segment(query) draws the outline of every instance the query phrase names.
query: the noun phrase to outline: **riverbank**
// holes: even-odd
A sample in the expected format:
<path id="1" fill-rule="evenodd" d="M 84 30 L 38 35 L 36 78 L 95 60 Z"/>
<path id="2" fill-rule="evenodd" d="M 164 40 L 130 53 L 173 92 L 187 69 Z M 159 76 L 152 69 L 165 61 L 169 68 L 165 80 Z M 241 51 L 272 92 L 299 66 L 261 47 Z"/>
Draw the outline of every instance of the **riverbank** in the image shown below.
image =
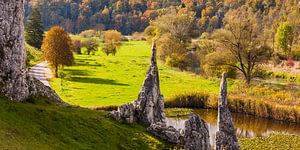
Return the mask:
<path id="1" fill-rule="evenodd" d="M 300 124 L 300 106 L 296 105 L 293 106 L 289 105 L 282 105 L 262 98 L 258 98 L 245 96 L 235 94 L 235 95 L 230 94 L 228 101 L 228 106 L 231 112 L 241 113 L 244 114 L 256 116 L 266 118 L 297 123 Z M 213 109 L 217 109 L 218 103 L 218 95 L 214 94 L 208 94 L 200 92 L 195 92 L 193 93 L 179 94 L 170 99 L 166 100 L 165 105 L 166 108 L 198 108 Z"/>
<path id="2" fill-rule="evenodd" d="M 257 149 L 264 150 L 269 150 L 273 149 L 280 150 L 299 150 L 300 146 L 300 136 L 290 135 L 284 135 L 278 134 L 280 135 L 272 135 L 267 137 L 255 138 L 243 138 L 239 139 L 239 141 L 242 146 L 241 145 L 242 150 L 253 150 Z"/>

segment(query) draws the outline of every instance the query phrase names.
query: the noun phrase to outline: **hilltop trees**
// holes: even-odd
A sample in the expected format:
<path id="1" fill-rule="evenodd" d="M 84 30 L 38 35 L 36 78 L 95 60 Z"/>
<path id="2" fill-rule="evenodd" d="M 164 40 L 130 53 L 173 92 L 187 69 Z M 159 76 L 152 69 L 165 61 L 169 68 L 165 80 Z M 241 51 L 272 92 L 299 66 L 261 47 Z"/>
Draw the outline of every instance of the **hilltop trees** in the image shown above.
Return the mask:
<path id="1" fill-rule="evenodd" d="M 105 54 L 106 52 L 106 55 L 113 54 L 111 55 L 115 55 L 117 51 L 117 49 L 121 44 L 121 40 L 122 36 L 121 33 L 115 30 L 109 30 L 104 33 L 104 45 L 103 49 L 102 49 Z"/>
<path id="2" fill-rule="evenodd" d="M 32 11 L 28 20 L 25 27 L 25 39 L 28 44 L 36 48 L 40 49 L 41 47 L 44 35 L 44 31 L 43 24 L 41 18 L 41 16 L 39 12 L 35 7 Z"/>
<path id="3" fill-rule="evenodd" d="M 208 56 L 206 59 L 209 59 L 210 65 L 213 66 L 229 66 L 234 68 L 240 71 L 243 75 L 246 82 L 250 83 L 253 77 L 253 73 L 257 66 L 259 64 L 268 60 L 271 55 L 270 53 L 271 49 L 267 44 L 267 39 L 262 31 L 262 26 L 258 17 L 250 10 L 246 8 L 241 9 L 232 11 L 228 13 L 225 17 L 224 21 L 225 25 L 224 29 L 217 30 L 213 33 L 213 37 L 216 41 L 218 46 L 216 51 Z"/>
<path id="4" fill-rule="evenodd" d="M 72 50 L 73 48 L 72 41 L 69 35 L 65 32 L 63 28 L 56 26 L 52 28 L 51 28 L 46 35 L 43 41 L 42 49 L 44 53 L 44 57 L 51 65 L 54 70 L 55 77 L 58 77 L 58 68 L 61 64 L 62 66 L 66 65 L 68 66 L 72 64 L 73 60 L 73 55 Z"/>

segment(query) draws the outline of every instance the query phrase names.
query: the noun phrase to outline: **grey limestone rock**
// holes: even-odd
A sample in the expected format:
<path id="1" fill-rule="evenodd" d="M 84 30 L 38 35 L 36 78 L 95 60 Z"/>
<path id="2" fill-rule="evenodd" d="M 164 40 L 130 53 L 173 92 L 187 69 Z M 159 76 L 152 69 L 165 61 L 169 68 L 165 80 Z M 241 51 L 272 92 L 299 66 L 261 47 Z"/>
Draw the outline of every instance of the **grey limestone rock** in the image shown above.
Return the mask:
<path id="1" fill-rule="evenodd" d="M 117 120 L 121 122 L 126 122 L 130 123 L 137 122 L 141 122 L 150 125 L 157 122 L 164 122 L 165 117 L 164 112 L 164 98 L 161 94 L 160 90 L 159 75 L 157 66 L 156 53 L 156 48 L 153 44 L 152 51 L 151 64 L 148 69 L 147 74 L 140 92 L 137 99 L 133 102 L 119 107 L 117 112 L 115 111 L 111 112 L 111 116 Z"/>
<path id="2" fill-rule="evenodd" d="M 170 126 L 166 126 L 166 124 L 161 122 L 157 122 L 159 123 L 153 124 L 147 128 L 147 131 L 155 136 L 167 141 L 174 144 L 181 144 L 182 142 L 183 135 L 180 131 L 175 129 L 174 127 Z"/>
<path id="3" fill-rule="evenodd" d="M 184 137 L 184 149 L 195 150 L 209 150 L 211 149 L 209 132 L 208 127 L 204 120 L 201 119 L 198 115 L 192 114 L 188 117 L 190 118 L 185 122 Z"/>
<path id="4" fill-rule="evenodd" d="M 1 0 L 0 3 L 0 93 L 15 101 L 24 101 L 30 96 L 41 96 L 48 99 L 53 102 L 66 105 L 51 88 L 47 87 L 37 80 L 29 76 L 28 71 L 26 64 L 26 52 L 24 46 L 24 28 L 23 21 L 24 15 L 23 0 Z"/>
<path id="5" fill-rule="evenodd" d="M 223 73 L 221 82 L 220 87 L 220 97 L 218 103 L 218 126 L 217 124 L 218 130 L 216 134 L 216 150 L 239 150 L 240 148 L 236 134 L 233 122 L 231 116 L 230 112 L 227 105 L 227 74 L 225 73 Z"/>
<path id="6" fill-rule="evenodd" d="M 26 53 L 24 47 L 24 38 L 23 31 L 24 33 L 23 16 L 23 10 L 24 12 L 23 4 L 23 0 L 1 0 L 0 3 L 0 92 L 11 99 L 17 101 L 24 101 L 29 95 L 28 85 L 26 80 L 28 71 L 25 63 L 26 59 Z"/>

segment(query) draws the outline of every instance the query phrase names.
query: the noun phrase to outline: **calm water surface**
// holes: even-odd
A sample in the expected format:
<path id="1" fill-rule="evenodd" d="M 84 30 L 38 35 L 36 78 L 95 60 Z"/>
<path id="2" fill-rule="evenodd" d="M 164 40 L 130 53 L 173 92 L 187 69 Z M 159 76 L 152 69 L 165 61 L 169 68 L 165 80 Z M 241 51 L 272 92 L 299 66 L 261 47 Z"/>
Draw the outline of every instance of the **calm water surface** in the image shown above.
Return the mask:
<path id="1" fill-rule="evenodd" d="M 264 118 L 256 117 L 248 115 L 244 115 L 235 113 L 231 113 L 234 123 L 236 130 L 237 136 L 241 138 L 247 138 L 260 137 L 267 136 L 271 134 L 287 134 L 300 135 L 300 125 L 295 123 L 290 123 L 279 121 Z M 217 130 L 217 111 L 215 110 L 198 109 L 193 112 L 197 114 L 208 124 L 208 126 L 210 133 L 210 139 L 212 144 L 214 145 L 215 134 Z M 184 127 L 184 122 L 188 119 L 188 115 L 183 117 L 168 118 L 166 119 L 167 125 L 173 126 L 177 129 L 183 129 Z"/>

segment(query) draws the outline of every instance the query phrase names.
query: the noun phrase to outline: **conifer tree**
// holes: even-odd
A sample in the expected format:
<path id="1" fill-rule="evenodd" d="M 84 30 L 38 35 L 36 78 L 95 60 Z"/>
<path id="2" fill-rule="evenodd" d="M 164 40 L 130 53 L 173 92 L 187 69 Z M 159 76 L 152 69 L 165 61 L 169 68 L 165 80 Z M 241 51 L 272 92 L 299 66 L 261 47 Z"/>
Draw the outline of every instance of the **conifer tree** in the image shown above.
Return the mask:
<path id="1" fill-rule="evenodd" d="M 34 8 L 31 13 L 29 19 L 26 24 L 25 29 L 25 39 L 28 44 L 36 48 L 40 49 L 41 47 L 44 35 L 44 29 L 43 24 L 41 19 L 41 15 L 39 11 L 35 8 Z"/>

